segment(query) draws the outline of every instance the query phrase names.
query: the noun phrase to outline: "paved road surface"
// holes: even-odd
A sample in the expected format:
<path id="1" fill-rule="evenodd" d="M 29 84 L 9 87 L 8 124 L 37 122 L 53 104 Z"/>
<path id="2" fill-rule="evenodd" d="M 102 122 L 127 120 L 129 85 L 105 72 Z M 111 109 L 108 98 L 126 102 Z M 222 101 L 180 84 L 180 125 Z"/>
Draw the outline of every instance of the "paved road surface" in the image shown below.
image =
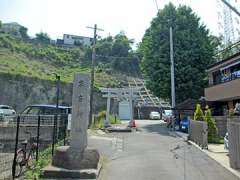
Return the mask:
<path id="1" fill-rule="evenodd" d="M 108 157 L 108 161 L 104 166 L 99 179 L 102 180 L 237 180 L 239 179 L 219 165 L 202 152 L 195 147 L 184 142 L 181 138 L 171 135 L 163 124 L 158 121 L 144 121 L 138 122 L 137 120 L 137 124 L 140 128 L 140 132 L 130 133 L 122 133 L 114 134 L 117 138 L 107 145 L 102 144 L 100 150 L 104 155 Z M 104 150 L 108 149 L 108 151 Z"/>

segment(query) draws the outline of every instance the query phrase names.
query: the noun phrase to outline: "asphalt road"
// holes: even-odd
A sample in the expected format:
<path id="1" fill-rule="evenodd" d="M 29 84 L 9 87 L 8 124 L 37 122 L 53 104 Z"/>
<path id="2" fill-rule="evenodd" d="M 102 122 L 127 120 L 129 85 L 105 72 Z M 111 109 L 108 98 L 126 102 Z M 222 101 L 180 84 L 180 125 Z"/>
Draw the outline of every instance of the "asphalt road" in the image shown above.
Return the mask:
<path id="1" fill-rule="evenodd" d="M 137 125 L 141 131 L 132 133 L 120 133 L 112 134 L 116 137 L 113 140 L 105 141 L 105 143 L 99 143 L 100 152 L 103 153 L 107 160 L 104 165 L 99 178 L 101 180 L 236 180 L 240 179 L 236 177 L 205 154 L 195 147 L 187 143 L 182 139 L 173 135 L 167 129 L 164 124 L 163 124 L 158 121 L 137 121 Z M 94 144 L 96 143 L 100 141 L 95 140 Z"/>

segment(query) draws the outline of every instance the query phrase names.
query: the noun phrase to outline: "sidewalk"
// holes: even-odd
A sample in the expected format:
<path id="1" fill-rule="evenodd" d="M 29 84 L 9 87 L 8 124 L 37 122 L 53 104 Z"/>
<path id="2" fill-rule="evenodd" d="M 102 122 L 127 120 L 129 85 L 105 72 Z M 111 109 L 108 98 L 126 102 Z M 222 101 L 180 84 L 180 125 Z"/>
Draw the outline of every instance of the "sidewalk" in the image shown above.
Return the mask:
<path id="1" fill-rule="evenodd" d="M 195 143 L 191 141 L 189 141 L 189 142 L 200 150 L 205 153 L 211 158 L 214 160 L 219 164 L 228 170 L 235 175 L 240 178 L 240 170 L 236 170 L 230 167 L 229 159 L 228 154 L 228 150 L 224 149 L 224 144 L 208 144 L 208 149 L 203 149 L 200 147 Z M 175 134 L 180 137 L 184 139 L 185 141 L 187 138 L 188 134 L 176 131 Z"/>
<path id="2" fill-rule="evenodd" d="M 204 152 L 210 157 L 216 161 L 221 165 L 238 177 L 240 178 L 240 171 L 238 170 L 236 170 L 230 167 L 228 152 L 228 151 L 224 149 L 224 145 L 222 144 L 208 144 L 208 150 L 205 149 L 201 150 Z M 198 146 L 195 144 L 194 142 L 195 146 Z"/>

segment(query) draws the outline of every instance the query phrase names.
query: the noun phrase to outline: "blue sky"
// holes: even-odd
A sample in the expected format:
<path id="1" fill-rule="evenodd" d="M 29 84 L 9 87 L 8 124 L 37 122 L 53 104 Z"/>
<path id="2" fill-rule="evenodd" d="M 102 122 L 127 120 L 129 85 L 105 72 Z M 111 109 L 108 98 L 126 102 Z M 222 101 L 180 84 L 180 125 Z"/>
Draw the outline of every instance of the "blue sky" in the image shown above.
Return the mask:
<path id="1" fill-rule="evenodd" d="M 154 0 L 0 0 L 0 19 L 4 22 L 17 22 L 25 26 L 29 29 L 29 34 L 32 36 L 41 31 L 46 32 L 54 39 L 61 38 L 64 32 L 65 33 L 88 36 L 92 36 L 92 31 L 86 28 L 86 26 L 93 26 L 96 22 L 100 28 L 104 29 L 104 32 L 100 32 L 100 36 L 114 35 L 122 30 L 125 31 L 129 38 L 133 38 L 137 42 L 141 41 L 141 39 L 145 31 L 149 26 L 152 18 L 156 15 L 157 12 Z M 194 11 L 198 14 L 213 34 L 217 34 L 217 19 L 216 0 L 171 0 L 175 5 L 184 4 L 191 6 Z M 170 2 L 169 0 L 157 0 L 160 9 L 166 4 Z"/>

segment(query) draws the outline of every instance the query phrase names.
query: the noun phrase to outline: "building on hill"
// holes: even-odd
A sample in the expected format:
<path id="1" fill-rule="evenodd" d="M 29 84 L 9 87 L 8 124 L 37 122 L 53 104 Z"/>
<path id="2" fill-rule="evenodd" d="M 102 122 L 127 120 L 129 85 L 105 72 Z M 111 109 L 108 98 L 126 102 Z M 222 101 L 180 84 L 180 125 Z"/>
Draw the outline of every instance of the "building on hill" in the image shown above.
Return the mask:
<path id="1" fill-rule="evenodd" d="M 63 37 L 63 39 L 57 39 L 56 45 L 60 46 L 71 47 L 84 45 L 82 46 L 90 46 L 92 44 L 93 38 L 82 36 L 72 35 L 68 34 L 64 34 Z"/>
<path id="2" fill-rule="evenodd" d="M 21 27 L 22 29 L 26 29 L 26 30 L 28 29 L 23 26 L 15 22 L 10 22 L 12 23 L 3 23 L 2 26 L 1 31 L 6 32 L 4 33 L 8 33 L 18 38 L 21 38 L 22 36 L 21 31 Z"/>

